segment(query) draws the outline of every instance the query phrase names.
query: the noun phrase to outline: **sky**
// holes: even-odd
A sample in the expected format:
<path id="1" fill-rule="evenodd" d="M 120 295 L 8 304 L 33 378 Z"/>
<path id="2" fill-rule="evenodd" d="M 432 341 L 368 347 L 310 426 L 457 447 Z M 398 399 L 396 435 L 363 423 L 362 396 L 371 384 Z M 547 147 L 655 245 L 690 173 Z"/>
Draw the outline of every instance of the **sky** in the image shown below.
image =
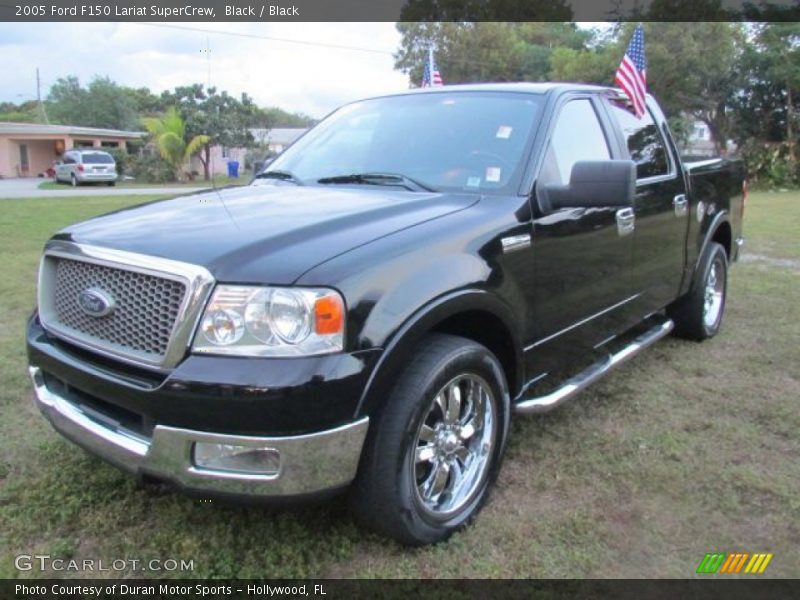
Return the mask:
<path id="1" fill-rule="evenodd" d="M 235 95 L 246 92 L 261 106 L 274 106 L 320 118 L 338 106 L 356 99 L 409 88 L 408 77 L 394 69 L 393 53 L 399 48 L 400 36 L 393 23 L 174 23 L 174 28 L 159 24 L 115 23 L 0 23 L 0 53 L 4 66 L 0 87 L 0 101 L 21 102 L 36 98 L 36 67 L 40 69 L 43 97 L 59 76 L 76 75 L 84 85 L 96 75 L 107 76 L 121 85 L 150 88 L 155 93 L 178 86 L 197 82 L 206 83 Z M 261 39 L 266 37 L 330 45 L 325 47 Z M 337 49 L 337 45 L 364 48 L 371 52 Z"/>

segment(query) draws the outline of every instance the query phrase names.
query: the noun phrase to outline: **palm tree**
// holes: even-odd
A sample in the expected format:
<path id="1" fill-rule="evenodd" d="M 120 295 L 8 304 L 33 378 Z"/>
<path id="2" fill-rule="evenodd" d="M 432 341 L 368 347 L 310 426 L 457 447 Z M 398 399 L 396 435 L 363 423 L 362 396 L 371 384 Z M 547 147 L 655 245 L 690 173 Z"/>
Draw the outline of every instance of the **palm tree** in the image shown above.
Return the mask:
<path id="1" fill-rule="evenodd" d="M 192 156 L 211 140 L 208 135 L 197 135 L 187 142 L 185 136 L 185 123 L 176 109 L 173 107 L 168 109 L 163 118 L 142 118 L 143 125 L 152 136 L 161 156 L 172 168 L 177 178 L 181 179 L 182 169 Z"/>

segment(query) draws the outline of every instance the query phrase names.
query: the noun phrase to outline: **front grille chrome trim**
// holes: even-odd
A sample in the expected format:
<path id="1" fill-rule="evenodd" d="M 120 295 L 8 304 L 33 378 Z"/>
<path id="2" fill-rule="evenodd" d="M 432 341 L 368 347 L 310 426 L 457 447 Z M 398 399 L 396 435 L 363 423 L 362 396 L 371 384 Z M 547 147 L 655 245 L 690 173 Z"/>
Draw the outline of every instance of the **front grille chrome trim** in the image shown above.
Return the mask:
<path id="1" fill-rule="evenodd" d="M 163 372 L 174 368 L 183 358 L 191 343 L 194 331 L 216 281 L 208 270 L 198 265 L 147 255 L 60 240 L 51 240 L 46 244 L 39 271 L 38 292 L 39 317 L 42 325 L 48 333 L 81 347 L 124 363 Z M 100 340 L 78 335 L 73 331 L 60 326 L 55 314 L 55 272 L 53 259 L 61 258 L 124 270 L 181 282 L 185 287 L 186 291 L 172 329 L 166 353 L 150 358 L 105 344 Z"/>

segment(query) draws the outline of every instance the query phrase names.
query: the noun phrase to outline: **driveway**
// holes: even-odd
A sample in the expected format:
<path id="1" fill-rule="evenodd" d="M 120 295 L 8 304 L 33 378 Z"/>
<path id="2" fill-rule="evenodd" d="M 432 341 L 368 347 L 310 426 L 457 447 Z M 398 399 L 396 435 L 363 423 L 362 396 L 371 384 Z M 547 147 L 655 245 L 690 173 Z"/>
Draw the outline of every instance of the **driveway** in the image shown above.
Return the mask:
<path id="1" fill-rule="evenodd" d="M 65 184 L 62 189 L 52 190 L 41 190 L 37 187 L 44 181 L 50 181 L 49 179 L 35 178 L 19 178 L 17 179 L 0 179 L 0 199 L 44 197 L 60 197 L 125 195 L 174 194 L 189 193 L 204 190 L 208 187 L 161 186 L 145 187 L 110 187 L 103 185 L 92 185 L 73 188 Z"/>

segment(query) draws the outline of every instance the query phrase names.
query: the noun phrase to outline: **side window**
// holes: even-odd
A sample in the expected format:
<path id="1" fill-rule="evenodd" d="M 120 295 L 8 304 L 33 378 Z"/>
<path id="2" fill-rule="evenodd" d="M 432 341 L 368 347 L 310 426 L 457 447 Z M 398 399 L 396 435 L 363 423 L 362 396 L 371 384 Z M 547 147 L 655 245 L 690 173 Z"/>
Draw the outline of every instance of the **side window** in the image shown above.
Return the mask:
<path id="1" fill-rule="evenodd" d="M 637 178 L 640 179 L 669 174 L 670 171 L 666 148 L 662 137 L 656 124 L 647 110 L 640 120 L 628 109 L 625 103 L 614 100 L 610 101 L 611 111 L 625 137 L 628 150 L 631 158 L 637 164 Z"/>
<path id="2" fill-rule="evenodd" d="M 576 99 L 565 104 L 558 115 L 539 179 L 543 184 L 568 184 L 573 166 L 576 162 L 588 160 L 607 160 L 611 158 L 606 139 L 590 99 Z"/>

